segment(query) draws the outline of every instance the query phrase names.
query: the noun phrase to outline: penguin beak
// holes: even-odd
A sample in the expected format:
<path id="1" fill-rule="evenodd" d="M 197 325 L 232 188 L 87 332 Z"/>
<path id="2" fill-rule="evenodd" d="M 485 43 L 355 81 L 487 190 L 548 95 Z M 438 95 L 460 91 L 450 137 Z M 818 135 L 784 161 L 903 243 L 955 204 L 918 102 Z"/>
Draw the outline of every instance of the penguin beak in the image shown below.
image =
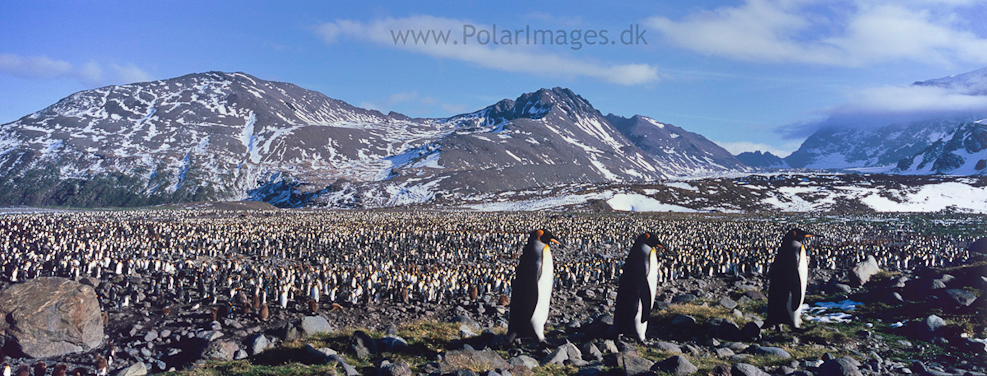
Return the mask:
<path id="1" fill-rule="evenodd" d="M 558 245 L 558 248 L 563 249 L 565 248 L 565 245 L 561 243 L 561 242 L 556 239 L 552 238 L 554 239 L 550 239 L 550 242 Z"/>

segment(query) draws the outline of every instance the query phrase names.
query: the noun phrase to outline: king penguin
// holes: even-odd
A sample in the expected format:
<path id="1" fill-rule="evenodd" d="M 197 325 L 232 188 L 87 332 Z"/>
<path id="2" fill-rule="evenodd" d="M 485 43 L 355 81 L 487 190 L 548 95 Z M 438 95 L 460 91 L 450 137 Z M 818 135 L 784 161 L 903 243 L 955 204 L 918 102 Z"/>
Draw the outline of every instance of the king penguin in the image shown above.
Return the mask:
<path id="1" fill-rule="evenodd" d="M 808 280 L 808 260 L 803 242 L 806 238 L 818 236 L 799 229 L 790 229 L 785 235 L 769 271 L 769 288 L 766 327 L 785 324 L 797 329 L 801 328 L 801 307 L 804 301 Z"/>
<path id="2" fill-rule="evenodd" d="M 521 254 L 511 285 L 510 312 L 508 332 L 521 337 L 536 337 L 540 343 L 544 341 L 544 327 L 547 322 L 552 291 L 554 274 L 553 269 L 553 260 L 549 244 L 553 243 L 563 247 L 562 243 L 546 230 L 536 230 L 531 232 L 528 241 Z"/>
<path id="3" fill-rule="evenodd" d="M 632 247 L 623 265 L 618 285 L 614 316 L 614 327 L 618 334 L 632 336 L 642 342 L 644 341 L 652 306 L 655 298 L 658 278 L 657 251 L 667 249 L 661 243 L 656 236 L 646 232 L 638 237 Z"/>

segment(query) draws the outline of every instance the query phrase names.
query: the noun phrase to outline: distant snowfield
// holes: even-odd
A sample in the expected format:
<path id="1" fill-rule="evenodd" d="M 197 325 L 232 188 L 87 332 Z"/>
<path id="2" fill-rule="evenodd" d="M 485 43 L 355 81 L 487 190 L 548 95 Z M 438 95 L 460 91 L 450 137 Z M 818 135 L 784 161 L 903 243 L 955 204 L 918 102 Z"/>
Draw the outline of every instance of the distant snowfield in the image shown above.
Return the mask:
<path id="1" fill-rule="evenodd" d="M 643 212 L 696 212 L 696 210 L 677 205 L 663 203 L 653 198 L 639 194 L 622 194 L 615 195 L 606 202 L 612 209 L 620 211 Z"/>
<path id="2" fill-rule="evenodd" d="M 624 187 L 604 189 L 592 193 L 573 190 L 571 194 L 545 192 L 543 196 L 517 196 L 517 192 L 508 192 L 480 199 L 462 208 L 481 211 L 532 211 L 584 205 L 595 200 L 603 200 L 612 210 L 630 212 L 677 212 L 681 213 L 708 212 L 742 213 L 752 211 L 797 212 L 820 212 L 869 209 L 878 212 L 935 212 L 947 210 L 969 213 L 987 214 L 987 186 L 978 186 L 976 178 L 959 178 L 952 181 L 939 181 L 935 178 L 925 184 L 896 186 L 892 188 L 867 180 L 854 182 L 801 179 L 795 184 L 777 187 L 740 180 L 730 186 L 711 184 L 707 181 L 692 181 L 692 184 L 681 181 L 665 182 L 665 190 L 646 187 L 635 189 Z M 750 200 L 747 206 L 739 206 L 737 202 L 716 195 L 724 193 L 737 194 Z M 768 174 L 760 177 L 773 180 L 781 176 Z M 829 178 L 834 176 L 819 176 Z"/>

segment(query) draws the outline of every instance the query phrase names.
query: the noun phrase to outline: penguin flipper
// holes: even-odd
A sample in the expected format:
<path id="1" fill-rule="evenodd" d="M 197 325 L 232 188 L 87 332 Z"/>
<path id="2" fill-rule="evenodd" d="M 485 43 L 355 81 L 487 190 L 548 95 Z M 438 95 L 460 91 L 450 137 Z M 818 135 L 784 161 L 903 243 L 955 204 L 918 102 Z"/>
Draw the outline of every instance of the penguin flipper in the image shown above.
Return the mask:
<path id="1" fill-rule="evenodd" d="M 641 317 L 641 323 L 647 322 L 650 318 L 651 311 L 653 300 L 651 294 L 650 287 L 645 279 L 644 281 L 638 282 L 638 295 L 640 299 L 641 309 L 642 312 Z"/>

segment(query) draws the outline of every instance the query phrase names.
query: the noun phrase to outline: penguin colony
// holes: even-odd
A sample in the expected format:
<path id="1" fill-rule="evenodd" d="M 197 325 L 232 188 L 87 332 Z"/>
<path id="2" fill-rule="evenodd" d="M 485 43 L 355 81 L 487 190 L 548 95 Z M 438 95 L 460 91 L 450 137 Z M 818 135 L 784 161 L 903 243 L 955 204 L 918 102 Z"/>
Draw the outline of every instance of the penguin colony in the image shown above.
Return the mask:
<path id="1" fill-rule="evenodd" d="M 265 320 L 278 312 L 309 313 L 396 302 L 431 305 L 490 297 L 512 305 L 512 310 L 531 312 L 511 315 L 510 330 L 522 337 L 544 338 L 543 328 L 550 315 L 544 295 L 531 297 L 531 290 L 512 290 L 512 283 L 534 283 L 538 294 L 590 282 L 631 286 L 626 294 L 618 291 L 617 316 L 632 318 L 618 330 L 631 338 L 642 339 L 657 284 L 680 278 L 727 274 L 748 276 L 766 274 L 778 250 L 779 236 L 801 220 L 794 217 L 667 215 L 567 215 L 528 213 L 452 213 L 401 211 L 283 211 L 236 213 L 208 210 L 170 210 L 162 211 L 87 212 L 0 216 L 0 287 L 43 275 L 94 279 L 103 312 L 118 312 L 134 305 L 151 306 L 159 312 L 198 312 L 219 321 L 228 316 Z M 812 221 L 807 227 L 826 236 L 813 242 L 806 267 L 824 269 L 848 268 L 872 254 L 884 270 L 899 270 L 955 264 L 967 259 L 966 238 L 929 236 L 919 224 L 874 214 L 865 218 L 832 218 Z M 531 234 L 527 247 L 520 247 L 526 233 L 535 228 L 563 229 L 564 248 L 558 248 L 551 233 Z M 541 271 L 533 280 L 521 281 L 522 269 Z M 528 266 L 529 250 L 537 260 Z M 546 283 L 545 270 L 552 272 Z"/>

